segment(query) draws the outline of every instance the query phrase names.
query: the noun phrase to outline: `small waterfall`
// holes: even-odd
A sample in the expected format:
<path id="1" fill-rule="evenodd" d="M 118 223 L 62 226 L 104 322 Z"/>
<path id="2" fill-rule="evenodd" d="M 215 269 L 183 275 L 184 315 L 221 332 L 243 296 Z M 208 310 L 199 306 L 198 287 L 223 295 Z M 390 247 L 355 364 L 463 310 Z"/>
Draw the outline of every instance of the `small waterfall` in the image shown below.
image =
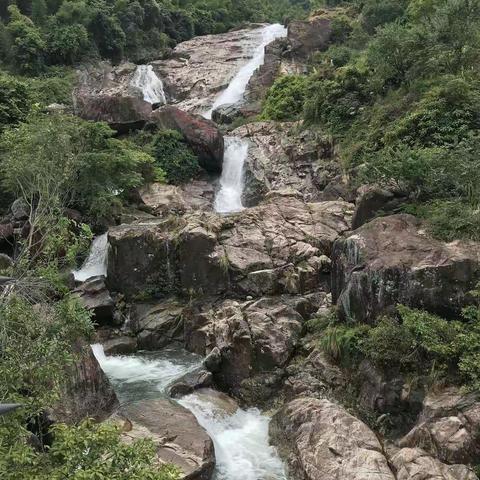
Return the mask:
<path id="1" fill-rule="evenodd" d="M 95 238 L 92 243 L 89 254 L 82 266 L 79 270 L 74 270 L 73 273 L 75 280 L 82 283 L 92 277 L 101 275 L 106 276 L 107 272 L 108 246 L 108 234 L 106 233 Z"/>
<path id="2" fill-rule="evenodd" d="M 163 82 L 161 80 L 155 73 L 151 65 L 138 65 L 130 83 L 133 86 L 138 88 L 142 91 L 144 100 L 149 103 L 154 104 L 166 104 L 167 102 L 164 90 Z"/>
<path id="3" fill-rule="evenodd" d="M 231 213 L 241 211 L 243 207 L 241 199 L 244 185 L 244 177 L 243 172 L 244 168 L 244 164 L 248 154 L 248 143 L 246 140 L 234 137 L 225 137 L 226 146 L 224 156 L 222 174 L 220 180 L 220 189 L 216 196 L 214 206 L 216 212 L 221 213 Z"/>
<path id="4" fill-rule="evenodd" d="M 274 448 L 269 445 L 268 430 L 269 418 L 256 409 L 238 409 L 235 413 L 227 412 L 200 394 L 193 393 L 181 399 L 179 403 L 191 411 L 213 440 L 217 462 L 213 478 L 217 480 L 286 480 L 283 465 Z M 166 389 L 172 382 L 186 373 L 201 366 L 201 358 L 177 347 L 169 347 L 158 352 L 140 353 L 130 356 L 106 356 L 101 345 L 92 345 L 92 349 L 101 366 L 111 381 L 121 403 L 166 397 Z"/>
<path id="5" fill-rule="evenodd" d="M 254 52 L 253 58 L 243 66 L 230 83 L 228 87 L 218 96 L 210 110 L 204 113 L 205 118 L 211 119 L 213 110 L 222 105 L 236 103 L 243 99 L 244 94 L 249 81 L 256 69 L 264 63 L 265 47 L 277 38 L 285 37 L 287 33 L 287 29 L 283 26 L 278 24 L 268 26 L 263 29 L 261 42 L 257 47 Z"/>

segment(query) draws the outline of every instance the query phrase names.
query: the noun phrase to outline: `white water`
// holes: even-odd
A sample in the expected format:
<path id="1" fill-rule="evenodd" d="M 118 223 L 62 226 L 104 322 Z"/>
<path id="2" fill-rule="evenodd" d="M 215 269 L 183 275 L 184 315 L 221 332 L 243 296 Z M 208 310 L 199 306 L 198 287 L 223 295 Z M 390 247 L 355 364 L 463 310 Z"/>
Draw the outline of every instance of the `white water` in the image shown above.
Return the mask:
<path id="1" fill-rule="evenodd" d="M 264 63 L 265 47 L 277 38 L 284 37 L 287 35 L 287 29 L 283 26 L 279 24 L 265 26 L 262 32 L 261 42 L 255 49 L 252 59 L 242 67 L 230 83 L 228 87 L 217 97 L 211 109 L 204 113 L 204 117 L 210 119 L 214 109 L 222 105 L 236 103 L 243 99 L 244 94 L 249 81 L 256 69 Z"/>
<path id="2" fill-rule="evenodd" d="M 216 196 L 214 206 L 215 211 L 219 213 L 231 213 L 241 211 L 243 208 L 241 197 L 243 192 L 244 182 L 243 174 L 244 164 L 248 154 L 248 142 L 243 139 L 232 137 L 225 137 L 225 144 L 226 146 L 224 156 L 222 174 L 220 180 L 220 188 Z"/>
<path id="3" fill-rule="evenodd" d="M 139 88 L 142 92 L 145 101 L 154 104 L 167 104 L 163 83 L 159 77 L 154 73 L 152 65 L 139 65 L 136 70 L 130 82 L 132 86 Z"/>
<path id="4" fill-rule="evenodd" d="M 283 465 L 274 448 L 269 445 L 268 435 L 269 418 L 256 409 L 243 410 L 239 408 L 235 414 L 227 413 L 200 395 L 190 394 L 178 402 L 191 411 L 209 434 L 214 443 L 217 463 L 214 475 L 214 480 L 286 480 Z M 154 353 L 131 356 L 105 356 L 102 345 L 92 345 L 92 349 L 102 368 L 110 379 L 121 402 L 137 401 L 167 396 L 165 390 L 175 379 L 196 368 L 201 364 L 201 358 L 178 348 L 170 348 Z"/>
<path id="5" fill-rule="evenodd" d="M 89 254 L 82 266 L 79 270 L 74 270 L 73 274 L 76 281 L 83 282 L 95 276 L 99 276 L 101 275 L 106 276 L 107 272 L 108 241 L 108 235 L 105 233 L 95 238 L 92 243 Z"/>

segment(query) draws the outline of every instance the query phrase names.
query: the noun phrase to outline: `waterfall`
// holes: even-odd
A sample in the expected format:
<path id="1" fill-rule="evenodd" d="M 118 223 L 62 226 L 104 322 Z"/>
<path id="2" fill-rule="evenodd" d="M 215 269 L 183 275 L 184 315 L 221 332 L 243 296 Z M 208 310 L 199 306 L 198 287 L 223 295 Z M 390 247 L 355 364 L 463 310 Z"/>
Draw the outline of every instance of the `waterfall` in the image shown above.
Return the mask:
<path id="1" fill-rule="evenodd" d="M 181 399 L 179 403 L 193 413 L 212 439 L 215 448 L 216 466 L 213 478 L 217 480 L 286 480 L 283 465 L 275 449 L 269 445 L 268 434 L 269 418 L 257 409 L 238 409 L 235 413 L 227 412 L 200 394 L 193 393 Z M 121 403 L 166 397 L 166 390 L 169 384 L 186 373 L 201 366 L 201 358 L 178 347 L 169 347 L 158 352 L 140 353 L 129 356 L 105 356 L 102 346 L 98 344 L 91 347 L 102 368 L 110 379 Z"/>
<path id="2" fill-rule="evenodd" d="M 144 100 L 149 103 L 154 104 L 166 104 L 167 102 L 164 90 L 163 82 L 161 80 L 155 73 L 151 65 L 138 65 L 130 83 L 133 86 L 138 88 L 142 91 Z"/>
<path id="3" fill-rule="evenodd" d="M 223 162 L 223 168 L 220 180 L 220 188 L 216 196 L 214 206 L 216 212 L 221 213 L 230 213 L 239 211 L 243 209 L 241 197 L 243 192 L 244 182 L 244 177 L 243 172 L 244 168 L 244 164 L 248 154 L 248 142 L 243 139 L 232 137 L 226 137 L 225 140 L 226 145 Z"/>
<path id="4" fill-rule="evenodd" d="M 204 113 L 205 118 L 211 119 L 213 110 L 221 105 L 237 103 L 242 99 L 249 81 L 256 69 L 264 63 L 265 47 L 277 38 L 285 37 L 287 33 L 287 29 L 283 26 L 279 24 L 274 24 L 263 28 L 261 42 L 255 49 L 252 59 L 242 67 L 230 83 L 228 87 L 218 96 L 210 110 Z"/>
<path id="5" fill-rule="evenodd" d="M 106 233 L 95 238 L 92 243 L 89 254 L 82 266 L 79 270 L 74 270 L 73 274 L 76 281 L 83 282 L 92 277 L 101 275 L 106 276 L 107 272 L 108 242 L 108 234 Z"/>

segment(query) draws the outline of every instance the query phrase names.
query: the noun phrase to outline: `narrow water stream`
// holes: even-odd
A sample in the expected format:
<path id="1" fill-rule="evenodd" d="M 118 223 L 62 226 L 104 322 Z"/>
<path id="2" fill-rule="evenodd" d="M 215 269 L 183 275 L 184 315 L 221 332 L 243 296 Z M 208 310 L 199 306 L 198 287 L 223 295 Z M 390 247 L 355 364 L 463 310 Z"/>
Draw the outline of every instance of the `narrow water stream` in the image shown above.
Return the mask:
<path id="1" fill-rule="evenodd" d="M 108 234 L 106 233 L 95 238 L 92 243 L 89 255 L 81 267 L 81 268 L 72 272 L 76 281 L 83 282 L 95 276 L 99 276 L 101 275 L 106 276 L 107 270 L 108 240 Z"/>
<path id="2" fill-rule="evenodd" d="M 182 398 L 179 403 L 192 412 L 211 437 L 214 444 L 217 463 L 213 480 L 286 480 L 283 465 L 274 448 L 269 445 L 268 436 L 269 418 L 256 409 L 238 409 L 235 414 L 221 409 L 218 404 L 199 394 L 195 393 Z M 166 388 L 178 378 L 201 365 L 201 358 L 178 347 L 170 347 L 154 353 L 140 353 L 130 356 L 105 356 L 102 346 L 97 344 L 91 347 L 102 368 L 110 379 L 121 403 L 167 397 Z"/>
<path id="3" fill-rule="evenodd" d="M 154 104 L 166 104 L 167 102 L 163 82 L 155 73 L 151 65 L 138 65 L 131 81 L 131 85 L 138 88 L 142 91 L 144 100 L 149 103 Z"/>

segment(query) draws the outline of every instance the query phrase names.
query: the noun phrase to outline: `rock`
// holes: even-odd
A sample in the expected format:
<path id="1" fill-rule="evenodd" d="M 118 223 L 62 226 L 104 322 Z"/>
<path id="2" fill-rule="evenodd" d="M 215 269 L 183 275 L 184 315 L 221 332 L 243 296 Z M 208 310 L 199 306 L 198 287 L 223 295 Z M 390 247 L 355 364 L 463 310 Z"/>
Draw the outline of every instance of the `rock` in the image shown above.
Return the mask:
<path id="1" fill-rule="evenodd" d="M 13 216 L 14 220 L 27 220 L 29 217 L 30 212 L 30 208 L 26 202 L 21 197 L 13 202 L 10 208 L 12 216 Z"/>
<path id="2" fill-rule="evenodd" d="M 105 283 L 105 277 L 101 276 L 93 277 L 82 283 L 73 293 L 81 302 L 87 310 L 92 311 L 95 317 L 95 322 L 103 324 L 112 324 L 114 317 L 113 312 L 114 314 L 115 303 L 108 290 Z"/>
<path id="3" fill-rule="evenodd" d="M 227 125 L 231 124 L 236 120 L 243 117 L 242 110 L 241 111 L 242 104 L 225 104 L 220 106 L 213 110 L 212 115 L 212 119 L 215 123 L 223 125 Z"/>
<path id="4" fill-rule="evenodd" d="M 112 338 L 103 343 L 103 347 L 105 355 L 126 355 L 131 354 L 136 352 L 138 347 L 137 340 L 133 337 L 123 335 L 121 336 Z"/>
<path id="5" fill-rule="evenodd" d="M 346 479 L 351 480 L 394 480 L 395 478 L 389 467 L 377 437 L 365 424 L 351 415 L 340 406 L 327 400 L 304 397 L 289 402 L 275 414 L 270 425 L 270 437 L 273 444 L 279 448 L 280 455 L 285 459 L 292 478 L 302 480 Z"/>
<path id="6" fill-rule="evenodd" d="M 219 372 L 221 364 L 221 353 L 219 348 L 215 346 L 208 354 L 205 359 L 204 358 L 203 364 L 207 370 L 213 373 L 215 373 Z"/>
<path id="7" fill-rule="evenodd" d="M 7 223 L 0 223 L 0 241 L 9 240 L 11 240 L 14 234 L 14 227 L 13 223 L 9 222 Z"/>
<path id="8" fill-rule="evenodd" d="M 479 480 L 476 474 L 465 465 L 449 465 L 441 462 L 437 459 L 430 456 L 420 448 L 404 448 L 396 450 L 390 458 L 390 463 L 396 473 L 396 480 Z"/>
<path id="9" fill-rule="evenodd" d="M 84 341 L 80 341 L 74 346 L 77 358 L 73 365 L 66 370 L 66 384 L 59 400 L 49 415 L 53 421 L 71 424 L 75 424 L 86 418 L 93 418 L 97 420 L 104 420 L 110 415 L 118 405 L 118 401 L 114 391 L 107 377 L 101 368 L 90 347 Z"/>
<path id="10" fill-rule="evenodd" d="M 231 292 L 237 295 L 258 297 L 278 293 L 306 293 L 329 289 L 328 261 L 334 241 L 344 232 L 349 230 L 353 205 L 343 202 L 304 203 L 297 192 L 284 191 L 271 193 L 263 204 L 230 217 L 197 212 L 178 217 L 111 228 L 108 235 L 110 244 L 107 281 L 110 289 L 124 293 L 130 297 L 146 292 L 166 297 L 179 292 L 189 295 L 216 295 Z"/>
<path id="11" fill-rule="evenodd" d="M 183 321 L 182 316 L 183 306 L 177 302 L 172 300 L 159 303 L 138 303 L 133 306 L 131 314 L 131 320 L 133 324 L 133 329 L 137 334 L 138 345 L 140 349 L 149 350 L 158 350 L 176 340 L 180 342 L 183 338 Z"/>
<path id="12" fill-rule="evenodd" d="M 372 219 L 380 213 L 392 213 L 408 198 L 406 193 L 393 188 L 389 189 L 374 185 L 367 185 L 359 188 L 355 211 L 352 220 L 352 228 L 355 230 Z"/>
<path id="13" fill-rule="evenodd" d="M 257 375 L 274 373 L 287 365 L 299 341 L 302 328 L 303 318 L 289 303 L 289 299 L 272 297 L 250 302 L 241 303 L 231 300 L 226 300 L 208 310 L 205 306 L 185 312 L 185 340 L 187 349 L 202 355 L 207 355 L 215 349 L 220 350 L 221 360 L 218 369 L 214 374 L 215 383 L 238 396 L 244 396 L 244 400 L 251 401 L 251 387 L 245 383 Z M 255 397 L 262 397 L 265 392 L 255 391 Z M 267 382 L 271 380 L 267 377 L 262 377 Z"/>
<path id="14" fill-rule="evenodd" d="M 234 130 L 231 134 L 247 139 L 249 143 L 248 156 L 245 165 L 245 187 L 243 197 L 244 206 L 252 206 L 258 204 L 272 190 L 292 189 L 300 192 L 304 201 L 313 202 L 321 199 L 323 191 L 328 183 L 339 174 L 338 163 L 334 160 L 333 147 L 330 139 L 311 130 L 306 129 L 300 130 L 299 123 L 257 122 L 244 125 Z"/>
<path id="15" fill-rule="evenodd" d="M 288 38 L 291 50 L 296 55 L 306 57 L 317 51 L 322 51 L 327 49 L 329 44 L 332 33 L 332 21 L 328 14 L 324 14 L 315 16 L 305 21 L 298 20 L 290 22 L 288 26 Z"/>
<path id="16" fill-rule="evenodd" d="M 13 266 L 14 263 L 11 257 L 5 254 L 1 253 L 0 254 L 0 271 L 3 270 L 5 270 Z"/>
<path id="17" fill-rule="evenodd" d="M 224 149 L 224 141 L 221 133 L 212 121 L 206 119 L 199 115 L 188 113 L 181 110 L 173 106 L 166 106 L 153 111 L 150 117 L 150 122 L 154 123 L 161 129 L 169 129 L 176 130 L 182 133 L 186 141 L 198 157 L 200 166 L 209 172 L 220 173 L 222 169 Z"/>
<path id="18" fill-rule="evenodd" d="M 477 394 L 463 394 L 456 387 L 450 387 L 437 392 L 430 392 L 424 400 L 423 409 L 418 418 L 417 423 L 413 428 L 398 444 L 402 447 L 419 447 L 443 461 L 449 463 L 477 463 L 480 452 L 480 401 Z"/>
<path id="19" fill-rule="evenodd" d="M 210 480 L 215 464 L 215 456 L 213 443 L 206 432 L 198 423 L 193 414 L 179 404 L 163 399 L 158 399 L 129 404 L 123 406 L 117 417 L 117 422 L 127 418 L 131 425 L 131 429 L 123 434 L 124 441 L 129 442 L 137 439 L 150 438 L 157 444 L 157 456 L 161 463 L 172 463 L 182 471 L 181 479 L 188 480 Z"/>
<path id="20" fill-rule="evenodd" d="M 212 386 L 212 373 L 201 367 L 200 367 L 195 370 L 184 375 L 173 383 L 168 389 L 169 395 L 174 398 L 178 398 L 191 393 L 198 389 L 210 387 Z"/>
<path id="21" fill-rule="evenodd" d="M 480 243 L 456 241 L 448 244 L 428 237 L 421 222 L 411 215 L 400 214 L 376 219 L 353 232 L 350 236 L 335 243 L 332 256 L 332 287 L 333 301 L 337 304 L 340 317 L 362 322 L 372 322 L 379 315 L 393 308 L 400 303 L 411 307 L 423 309 L 447 317 L 459 315 L 461 309 L 472 300 L 468 294 L 480 279 Z"/>
<path id="22" fill-rule="evenodd" d="M 223 393 L 213 389 L 209 388 L 204 388 L 195 391 L 195 397 L 201 400 L 215 405 L 215 410 L 225 415 L 233 415 L 238 411 L 239 407 L 236 401 L 227 395 Z"/>
<path id="23" fill-rule="evenodd" d="M 78 81 L 73 93 L 75 114 L 87 120 L 107 122 L 113 128 L 123 133 L 135 128 L 141 128 L 147 121 L 152 111 L 152 105 L 144 100 L 141 91 L 130 85 L 136 66 L 132 64 L 123 64 L 118 67 L 113 67 L 105 61 L 95 65 L 85 66 L 78 72 Z"/>
<path id="24" fill-rule="evenodd" d="M 220 91 L 224 90 L 242 66 L 252 58 L 258 45 L 261 41 L 264 25 L 255 25 L 248 28 L 244 28 L 217 35 L 203 35 L 181 43 L 176 46 L 170 59 L 151 62 L 155 70 L 162 80 L 179 108 L 185 111 L 200 113 L 207 111 L 213 104 Z"/>

